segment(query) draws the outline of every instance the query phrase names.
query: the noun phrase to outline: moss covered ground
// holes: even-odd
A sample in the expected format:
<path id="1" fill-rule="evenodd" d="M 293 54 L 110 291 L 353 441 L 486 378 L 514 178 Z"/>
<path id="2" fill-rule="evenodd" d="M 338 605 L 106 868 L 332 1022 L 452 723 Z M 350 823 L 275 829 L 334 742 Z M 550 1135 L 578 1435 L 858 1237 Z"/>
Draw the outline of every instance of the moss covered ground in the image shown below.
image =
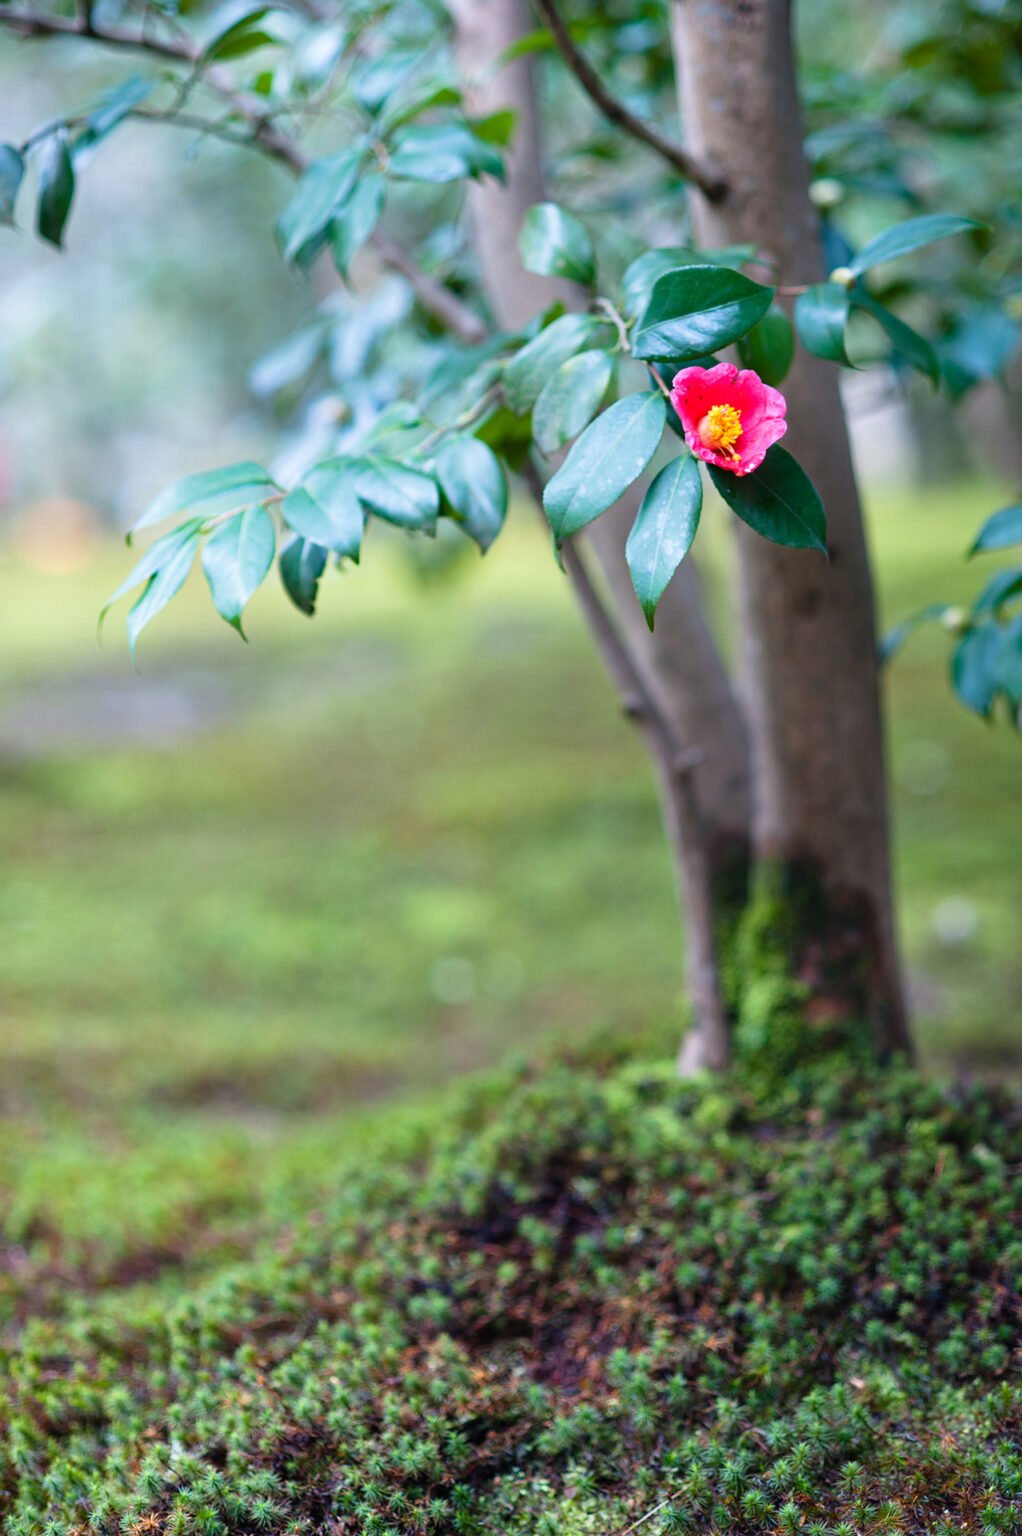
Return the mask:
<path id="1" fill-rule="evenodd" d="M 647 1064 L 562 1063 L 541 1073 L 503 1074 L 462 1093 L 432 1127 L 368 1165 L 336 1171 L 330 1200 L 237 1265 L 182 1296 L 82 1297 L 25 1329 L 6 1393 L 0 1491 L 9 1536 L 119 1532 L 225 1536 L 258 1531 L 403 1536 L 434 1531 L 539 1536 L 618 1532 L 644 1517 L 646 1531 L 960 1536 L 1022 1529 L 1022 1229 L 1022 1122 L 1017 1105 L 985 1088 L 949 1094 L 908 1074 L 858 1081 L 832 1073 L 763 1099 L 735 1084 L 684 1086 Z"/>

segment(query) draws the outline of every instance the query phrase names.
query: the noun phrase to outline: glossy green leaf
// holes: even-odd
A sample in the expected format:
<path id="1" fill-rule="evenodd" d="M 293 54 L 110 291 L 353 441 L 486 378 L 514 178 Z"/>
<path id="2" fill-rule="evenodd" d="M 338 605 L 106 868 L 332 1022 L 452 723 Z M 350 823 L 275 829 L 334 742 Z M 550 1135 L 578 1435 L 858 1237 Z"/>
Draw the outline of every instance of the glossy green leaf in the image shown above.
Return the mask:
<path id="1" fill-rule="evenodd" d="M 871 239 L 848 264 L 857 276 L 884 262 L 890 261 L 925 246 L 972 228 L 983 227 L 974 220 L 965 217 L 943 214 L 930 214 L 906 220 Z"/>
<path id="2" fill-rule="evenodd" d="M 277 226 L 278 239 L 286 261 L 307 261 L 325 240 L 331 222 L 336 218 L 355 187 L 364 158 L 364 150 L 358 148 L 345 150 L 312 162 L 302 176 L 291 200 L 280 215 Z"/>
<path id="3" fill-rule="evenodd" d="M 624 312 L 629 318 L 640 314 L 647 305 L 656 281 L 667 273 L 684 267 L 714 265 L 737 266 L 755 254 L 755 246 L 747 245 L 703 251 L 685 247 L 657 248 L 643 253 L 628 266 L 622 278 L 622 301 Z"/>
<path id="4" fill-rule="evenodd" d="M 614 335 L 611 328 L 594 316 L 574 313 L 561 315 L 523 347 L 505 366 L 503 379 L 505 396 L 511 409 L 518 414 L 532 408 L 552 374 L 569 358 L 589 345 L 605 338 L 609 343 Z"/>
<path id="5" fill-rule="evenodd" d="M 382 214 L 386 195 L 386 179 L 376 172 L 362 177 L 330 226 L 330 240 L 334 263 L 341 274 L 347 281 L 351 260 L 372 234 Z"/>
<path id="6" fill-rule="evenodd" d="M 260 47 L 277 40 L 272 32 L 260 24 L 273 8 L 269 6 L 258 6 L 233 20 L 230 24 L 213 34 L 207 41 L 202 62 L 207 65 L 216 62 L 242 57 Z"/>
<path id="7" fill-rule="evenodd" d="M 625 554 L 633 585 L 651 631 L 657 606 L 670 580 L 692 545 L 699 525 L 702 503 L 702 482 L 697 461 L 689 454 L 682 454 L 658 472 L 647 490 L 626 543 Z"/>
<path id="8" fill-rule="evenodd" d="M 794 334 L 791 322 L 783 309 L 774 303 L 759 323 L 737 342 L 737 349 L 743 366 L 756 372 L 765 383 L 775 387 L 783 381 L 790 369 L 794 354 Z"/>
<path id="9" fill-rule="evenodd" d="M 289 598 L 300 611 L 310 616 L 314 613 L 319 584 L 327 559 L 327 549 L 296 534 L 282 548 L 278 562 L 282 583 Z"/>
<path id="10" fill-rule="evenodd" d="M 761 467 L 744 477 L 711 465 L 709 471 L 718 492 L 736 515 L 763 537 L 786 547 L 816 549 L 826 554 L 826 522 L 824 510 L 817 491 L 803 469 L 785 449 L 775 445 L 769 449 Z"/>
<path id="11" fill-rule="evenodd" d="M 621 496 L 645 469 L 659 445 L 666 418 L 666 401 L 658 391 L 632 394 L 614 404 L 587 428 L 571 449 L 565 461 L 546 486 L 543 497 L 544 508 L 558 544 L 594 520 Z"/>
<path id="12" fill-rule="evenodd" d="M 389 458 L 372 456 L 352 461 L 354 481 L 360 500 L 377 516 L 400 527 L 431 532 L 435 531 L 439 507 L 439 492 L 435 481 L 428 475 Z"/>
<path id="13" fill-rule="evenodd" d="M 137 532 L 181 511 L 203 508 L 223 510 L 223 502 L 228 498 L 239 507 L 246 501 L 276 489 L 275 482 L 261 466 L 250 461 L 243 461 L 236 464 L 187 476 L 165 489 L 134 524 L 132 531 Z"/>
<path id="14" fill-rule="evenodd" d="M 75 175 L 65 132 L 61 131 L 46 137 L 39 153 L 38 178 L 37 230 L 40 237 L 59 248 L 62 244 L 63 235 L 75 193 Z"/>
<path id="15" fill-rule="evenodd" d="M 936 352 L 930 342 L 866 293 L 860 290 L 852 296 L 855 307 L 867 313 L 880 324 L 897 352 L 914 368 L 928 377 L 935 388 L 940 382 L 940 367 Z"/>
<path id="16" fill-rule="evenodd" d="M 476 437 L 450 437 L 437 449 L 432 466 L 442 494 L 459 523 L 485 554 L 502 528 L 507 513 L 508 491 L 504 470 L 491 448 Z"/>
<path id="17" fill-rule="evenodd" d="M 1022 703 L 1022 614 L 1001 628 L 996 667 L 996 681 L 1008 698 L 1015 711 Z"/>
<path id="18" fill-rule="evenodd" d="M 446 81 L 434 79 L 422 82 L 407 93 L 403 92 L 397 93 L 386 103 L 379 119 L 378 129 L 381 137 L 389 135 L 424 112 L 440 106 L 457 105 L 461 100 L 461 91 Z"/>
<path id="19" fill-rule="evenodd" d="M 133 75 L 103 95 L 92 110 L 88 113 L 75 139 L 75 154 L 98 143 L 114 130 L 153 92 L 155 82 L 140 75 Z"/>
<path id="20" fill-rule="evenodd" d="M 811 287 L 795 300 L 794 315 L 799 337 L 804 347 L 817 357 L 847 366 L 851 366 L 846 349 L 845 335 L 851 302 L 849 291 L 838 283 L 826 282 Z"/>
<path id="21" fill-rule="evenodd" d="M 973 604 L 972 609 L 973 614 L 982 614 L 995 613 L 1005 605 L 1014 599 L 1022 596 L 1022 568 L 1009 568 L 997 572 L 987 583 Z"/>
<path id="22" fill-rule="evenodd" d="M 966 707 L 985 718 L 989 716 L 999 688 L 998 669 L 1001 630 L 995 622 L 988 622 L 968 631 L 959 641 L 951 656 L 951 678 L 955 693 Z"/>
<path id="23" fill-rule="evenodd" d="M 764 317 L 772 302 L 774 291 L 728 268 L 705 265 L 684 268 L 666 273 L 656 281 L 648 304 L 633 335 L 632 352 L 639 359 L 669 360 L 682 364 L 736 341 Z"/>
<path id="24" fill-rule="evenodd" d="M 1004 508 L 992 514 L 983 524 L 969 552 L 970 556 L 978 553 L 1003 549 L 1022 542 L 1022 502 Z"/>
<path id="25" fill-rule="evenodd" d="M 130 655 L 134 662 L 138 638 L 145 627 L 170 601 L 184 583 L 193 565 L 199 542 L 199 529 L 194 527 L 167 556 L 149 579 L 140 597 L 129 611 L 126 620 Z"/>
<path id="26" fill-rule="evenodd" d="M 503 158 L 496 147 L 477 137 L 465 123 L 414 125 L 399 134 L 390 156 L 389 171 L 394 177 L 438 184 L 486 174 L 502 180 L 504 176 Z"/>
<path id="27" fill-rule="evenodd" d="M 587 426 L 601 406 L 613 373 L 613 358 L 602 350 L 588 350 L 577 354 L 561 365 L 548 379 L 533 409 L 533 434 L 535 442 L 542 452 L 550 454 L 565 446 Z"/>
<path id="28" fill-rule="evenodd" d="M 535 204 L 526 213 L 520 231 L 518 245 L 523 265 L 527 271 L 542 275 L 566 278 L 584 285 L 590 285 L 595 280 L 595 255 L 591 238 L 585 226 L 576 218 L 553 202 Z"/>
<path id="29" fill-rule="evenodd" d="M 289 493 L 282 506 L 282 513 L 287 524 L 306 539 L 355 562 L 359 560 L 366 519 L 365 510 L 359 498 L 356 461 L 341 458 L 323 462 L 306 474 L 301 486 Z"/>
<path id="30" fill-rule="evenodd" d="M 0 224 L 7 225 L 13 224 L 16 198 L 24 176 L 25 164 L 20 152 L 11 145 L 3 144 L 0 148 Z"/>
<path id="31" fill-rule="evenodd" d="M 192 518 L 153 542 L 135 564 L 129 573 L 107 600 L 100 613 L 100 625 L 111 607 L 130 591 L 144 582 L 148 582 L 157 571 L 168 562 L 181 547 L 198 539 L 202 524 L 201 518 Z"/>
<path id="32" fill-rule="evenodd" d="M 272 564 L 275 550 L 275 530 L 273 520 L 264 506 L 256 505 L 232 516 L 211 534 L 202 551 L 202 565 L 217 612 L 242 635 L 242 615 L 247 604 L 266 576 Z"/>
<path id="33" fill-rule="evenodd" d="M 513 141 L 517 125 L 517 113 L 511 108 L 504 108 L 481 117 L 469 119 L 470 125 L 477 138 L 503 149 L 508 149 Z"/>

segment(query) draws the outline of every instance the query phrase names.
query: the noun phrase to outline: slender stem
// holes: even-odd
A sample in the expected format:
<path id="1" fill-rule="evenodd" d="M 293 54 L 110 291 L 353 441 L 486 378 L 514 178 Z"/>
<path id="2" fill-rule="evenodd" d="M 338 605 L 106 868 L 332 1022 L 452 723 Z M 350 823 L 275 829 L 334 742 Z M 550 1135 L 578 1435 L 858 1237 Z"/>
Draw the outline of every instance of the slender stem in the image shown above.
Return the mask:
<path id="1" fill-rule="evenodd" d="M 597 72 L 577 47 L 553 0 L 534 0 L 535 8 L 550 31 L 561 57 L 590 98 L 608 119 L 630 135 L 653 149 L 686 179 L 692 182 L 711 203 L 720 202 L 726 194 L 726 184 L 714 168 L 705 164 L 649 123 L 634 114 L 606 88 Z"/>
<path id="2" fill-rule="evenodd" d="M 688 983 L 694 1002 L 701 1045 L 701 1064 L 715 1071 L 726 1067 L 730 1055 L 730 1033 L 720 973 L 713 894 L 712 869 L 705 826 L 693 775 L 701 754 L 683 750 L 617 629 L 592 580 L 576 540 L 569 537 L 561 548 L 563 565 L 599 653 L 624 710 L 644 736 L 665 792 L 665 812 L 671 837 L 685 847 L 683 882 L 688 935 Z M 523 475 L 538 504 L 542 504 L 542 479 L 534 464 L 528 464 Z"/>
<path id="3" fill-rule="evenodd" d="M 94 25 L 91 13 L 70 17 L 29 13 L 0 6 L 0 26 L 26 37 L 66 36 L 78 37 L 96 44 L 170 59 L 198 72 L 203 52 L 189 42 Z M 384 264 L 406 277 L 422 307 L 467 344 L 477 344 L 489 334 L 485 322 L 440 280 L 423 271 L 408 251 L 391 237 L 377 230 L 370 238 L 370 243 Z M 309 165 L 309 158 L 298 144 L 274 125 L 262 102 L 236 90 L 228 73 L 216 65 L 202 71 L 202 78 L 252 130 L 247 137 L 239 136 L 231 140 L 251 147 L 278 161 L 295 174 L 301 174 Z M 175 114 L 170 111 L 163 119 L 169 122 Z M 227 136 L 223 128 L 216 129 L 220 137 Z"/>
<path id="4" fill-rule="evenodd" d="M 627 327 L 622 317 L 612 303 L 603 296 L 596 298 L 596 308 L 606 315 L 617 331 L 619 340 L 618 349 L 626 353 L 630 352 L 630 344 Z"/>

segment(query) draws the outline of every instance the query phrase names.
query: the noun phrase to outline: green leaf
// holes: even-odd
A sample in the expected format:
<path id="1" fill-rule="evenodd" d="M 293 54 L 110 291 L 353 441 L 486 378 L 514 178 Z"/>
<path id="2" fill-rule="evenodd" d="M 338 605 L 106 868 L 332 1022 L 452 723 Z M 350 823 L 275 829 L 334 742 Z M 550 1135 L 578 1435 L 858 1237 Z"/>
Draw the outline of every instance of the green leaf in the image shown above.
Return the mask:
<path id="1" fill-rule="evenodd" d="M 684 267 L 712 265 L 736 266 L 755 255 L 755 246 L 745 245 L 702 251 L 684 247 L 659 248 L 644 252 L 629 265 L 622 278 L 622 301 L 624 312 L 629 318 L 638 315 L 647 305 L 656 281 L 667 273 Z"/>
<path id="2" fill-rule="evenodd" d="M 320 545 L 295 535 L 282 548 L 278 563 L 282 582 L 289 598 L 300 611 L 310 616 L 314 613 L 319 583 L 327 558 L 327 551 Z"/>
<path id="3" fill-rule="evenodd" d="M 983 524 L 969 552 L 970 557 L 978 553 L 1007 548 L 1017 543 L 1022 543 L 1022 502 L 1001 509 L 990 516 Z"/>
<path id="4" fill-rule="evenodd" d="M 202 568 L 209 584 L 214 605 L 221 616 L 243 636 L 242 617 L 245 607 L 269 571 L 275 553 L 275 531 L 272 517 L 263 505 L 256 505 L 234 515 L 216 529 L 206 542 L 202 554 Z"/>
<path id="5" fill-rule="evenodd" d="M 1012 622 L 1001 629 L 996 668 L 996 681 L 1007 696 L 1015 711 L 1022 702 L 1022 615 L 1018 615 Z"/>
<path id="6" fill-rule="evenodd" d="M 849 291 L 837 283 L 825 282 L 811 287 L 795 300 L 794 315 L 799 338 L 808 351 L 820 358 L 847 366 L 851 366 L 846 349 L 845 334 L 851 303 Z"/>
<path id="7" fill-rule="evenodd" d="M 100 614 L 100 625 L 110 608 L 121 598 L 143 582 L 148 582 L 163 565 L 167 564 L 179 548 L 197 539 L 201 530 L 202 518 L 193 518 L 154 541 L 132 568 L 128 575 L 104 604 Z"/>
<path id="8" fill-rule="evenodd" d="M 199 530 L 196 526 L 163 561 L 148 581 L 140 597 L 129 611 L 126 620 L 130 654 L 134 662 L 138 638 L 145 627 L 170 601 L 184 583 L 192 567 L 199 543 Z"/>
<path id="9" fill-rule="evenodd" d="M 743 366 L 753 370 L 769 385 L 777 387 L 785 378 L 792 364 L 794 353 L 794 334 L 791 322 L 783 309 L 774 303 L 760 322 L 738 341 L 737 348 Z"/>
<path id="10" fill-rule="evenodd" d="M 518 246 L 523 265 L 527 271 L 540 275 L 562 277 L 584 285 L 591 285 L 595 278 L 595 256 L 591 238 L 586 228 L 578 219 L 555 204 L 548 202 L 534 205 L 526 212 L 519 235 Z"/>
<path id="11" fill-rule="evenodd" d="M 787 451 L 775 445 L 769 449 L 761 467 L 744 476 L 709 465 L 709 472 L 720 495 L 739 518 L 765 538 L 789 548 L 811 548 L 826 553 L 826 523 L 824 510 L 817 491 L 803 469 Z"/>
<path id="12" fill-rule="evenodd" d="M 382 214 L 386 195 L 386 182 L 382 175 L 371 173 L 361 179 L 346 202 L 330 224 L 329 233 L 334 263 L 347 282 L 351 260 L 373 232 Z"/>
<path id="13" fill-rule="evenodd" d="M 470 125 L 477 138 L 503 149 L 509 148 L 513 140 L 517 125 L 517 114 L 513 108 L 504 108 L 481 117 L 469 119 Z"/>
<path id="14" fill-rule="evenodd" d="M 659 471 L 647 490 L 626 543 L 625 554 L 633 585 L 651 631 L 657 605 L 673 575 L 692 545 L 699 525 L 702 503 L 702 482 L 697 462 L 690 454 L 683 454 Z"/>
<path id="15" fill-rule="evenodd" d="M 434 532 L 439 509 L 439 492 L 435 481 L 427 474 L 409 468 L 398 461 L 383 457 L 368 457 L 352 461 L 355 485 L 360 499 L 373 513 L 387 521 L 404 528 Z"/>
<path id="16" fill-rule="evenodd" d="M 467 534 L 476 542 L 484 554 L 502 528 L 507 513 L 508 489 L 503 467 L 491 449 L 475 437 L 451 437 L 439 447 L 434 457 L 433 468 L 443 496 Z"/>
<path id="17" fill-rule="evenodd" d="M 971 228 L 982 227 L 977 221 L 959 216 L 940 214 L 931 214 L 903 221 L 871 239 L 849 263 L 850 268 L 857 276 L 884 262 L 890 261 L 912 251 Z"/>
<path id="18" fill-rule="evenodd" d="M 207 43 L 202 58 L 203 64 L 241 57 L 264 45 L 277 41 L 273 34 L 258 24 L 271 12 L 270 6 L 259 6 L 240 16 L 212 37 Z"/>
<path id="19" fill-rule="evenodd" d="M 477 137 L 466 123 L 454 123 L 416 125 L 399 134 L 390 156 L 389 171 L 395 177 L 437 184 L 488 174 L 500 180 L 504 178 L 503 158 L 494 146 Z"/>
<path id="20" fill-rule="evenodd" d="M 521 36 L 501 52 L 490 68 L 495 76 L 510 63 L 519 58 L 542 52 L 553 51 L 556 46 L 552 35 L 547 28 L 539 28 Z"/>
<path id="21" fill-rule="evenodd" d="M 422 113 L 439 106 L 459 105 L 462 93 L 448 82 L 435 79 L 421 83 L 406 96 L 399 94 L 386 106 L 380 117 L 378 131 L 381 137 L 387 136 Z"/>
<path id="22" fill-rule="evenodd" d="M 890 339 L 896 351 L 913 367 L 928 377 L 935 389 L 940 382 L 940 364 L 936 353 L 930 342 L 902 321 L 863 290 L 858 290 L 852 297 L 854 306 L 867 313 L 879 323 Z"/>
<path id="23" fill-rule="evenodd" d="M 1007 568 L 996 573 L 987 583 L 973 604 L 972 609 L 973 615 L 995 613 L 1011 600 L 1022 595 L 1022 568 Z"/>
<path id="24" fill-rule="evenodd" d="M 57 247 L 61 247 L 63 234 L 70 211 L 75 191 L 75 174 L 69 151 L 66 132 L 62 130 L 45 139 L 39 155 L 38 177 L 37 231 L 40 237 Z"/>
<path id="25" fill-rule="evenodd" d="M 550 454 L 565 446 L 585 428 L 600 408 L 613 374 L 613 359 L 603 350 L 588 350 L 575 355 L 560 366 L 548 379 L 536 403 L 533 413 L 533 434 L 535 442 L 542 452 Z"/>
<path id="26" fill-rule="evenodd" d="M 561 467 L 544 488 L 543 503 L 557 544 L 579 531 L 612 505 L 645 469 L 659 445 L 666 419 L 666 401 L 658 391 L 633 394 L 609 407 L 578 439 Z"/>
<path id="27" fill-rule="evenodd" d="M 292 198 L 279 217 L 277 225 L 278 239 L 286 261 L 307 262 L 327 237 L 328 227 L 338 215 L 355 187 L 364 156 L 362 147 L 343 151 L 312 162 L 303 174 Z"/>
<path id="28" fill-rule="evenodd" d="M 655 282 L 649 303 L 640 320 L 632 344 L 633 355 L 640 359 L 671 360 L 679 364 L 701 357 L 737 340 L 763 318 L 773 299 L 774 289 L 758 284 L 731 269 L 706 265 L 684 268 L 666 273 Z"/>
<path id="29" fill-rule="evenodd" d="M 939 603 L 930 605 L 910 616 L 897 625 L 882 638 L 878 648 L 878 659 L 882 665 L 888 663 L 912 634 L 925 623 L 936 621 L 941 621 L 949 610 L 948 604 Z"/>
<path id="30" fill-rule="evenodd" d="M 229 496 L 237 506 L 254 496 L 277 489 L 275 483 L 262 467 L 250 461 L 243 461 L 233 465 L 184 477 L 164 490 L 133 525 L 132 532 L 137 532 L 179 512 L 202 507 L 224 510 L 220 504 Z"/>
<path id="31" fill-rule="evenodd" d="M 951 657 L 951 678 L 955 693 L 966 707 L 985 718 L 989 716 L 999 687 L 998 670 L 1001 631 L 997 623 L 989 622 L 968 631 L 957 644 Z"/>
<path id="32" fill-rule="evenodd" d="M 88 114 L 75 140 L 75 153 L 99 143 L 127 118 L 151 93 L 155 82 L 139 75 L 133 75 L 113 89 L 101 96 L 96 105 Z"/>
<path id="33" fill-rule="evenodd" d="M 282 513 L 286 524 L 307 540 L 358 563 L 366 521 L 365 512 L 358 494 L 355 460 L 337 459 L 319 464 L 305 476 L 302 485 L 288 494 L 282 505 Z"/>
<path id="34" fill-rule="evenodd" d="M 503 377 L 505 396 L 511 409 L 518 414 L 532 409 L 550 376 L 567 360 L 603 334 L 609 340 L 612 334 L 608 325 L 594 316 L 573 313 L 560 316 L 542 330 L 507 363 Z"/>
<path id="35" fill-rule="evenodd" d="M 3 144 L 0 148 L 0 224 L 13 225 L 16 198 L 24 175 L 25 164 L 20 152 L 11 145 Z"/>

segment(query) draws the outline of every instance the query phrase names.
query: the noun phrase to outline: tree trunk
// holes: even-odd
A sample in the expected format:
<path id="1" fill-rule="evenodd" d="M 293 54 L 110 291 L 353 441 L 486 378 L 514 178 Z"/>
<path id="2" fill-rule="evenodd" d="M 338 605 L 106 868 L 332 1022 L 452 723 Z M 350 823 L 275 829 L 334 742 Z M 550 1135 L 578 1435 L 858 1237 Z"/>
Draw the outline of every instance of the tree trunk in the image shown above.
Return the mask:
<path id="1" fill-rule="evenodd" d="M 614 599 L 614 632 L 640 685 L 643 703 L 625 700 L 651 749 L 681 897 L 687 914 L 689 988 L 696 1006 L 696 1023 L 682 1056 L 686 1070 L 725 1064 L 726 1030 L 716 963 L 715 911 L 720 893 L 746 884 L 750 804 L 748 749 L 745 727 L 717 647 L 705 618 L 694 568 L 683 566 L 660 606 L 655 637 L 648 632 L 624 563 L 624 541 L 639 504 L 633 493 L 597 522 L 591 536 Z M 544 198 L 540 135 L 530 57 L 516 59 L 494 76 L 489 71 L 495 58 L 534 26 L 526 0 L 453 0 L 459 61 L 473 109 L 484 114 L 511 106 L 517 117 L 506 187 L 481 182 L 470 189 L 476 248 L 492 308 L 501 324 L 517 326 L 559 297 L 569 307 L 579 307 L 582 293 L 570 284 L 524 272 L 517 255 L 517 239 L 525 209 Z M 576 570 L 576 591 L 592 628 L 594 592 L 579 589 Z M 621 689 L 620 669 L 608 661 L 613 678 Z"/>
<path id="2" fill-rule="evenodd" d="M 817 995 L 805 1014 L 809 1023 L 865 1009 L 880 1050 L 908 1049 L 909 1039 L 895 942 L 882 730 L 878 694 L 873 591 L 861 513 L 835 368 L 800 350 L 783 388 L 788 401 L 788 445 L 815 482 L 827 510 L 830 559 L 774 546 L 743 527 L 738 530 L 739 598 L 755 786 L 754 839 L 757 858 L 774 870 L 774 895 L 800 895 L 801 913 L 817 917 L 811 935 L 789 928 L 795 972 Z M 775 261 L 782 284 L 814 283 L 823 275 L 816 217 L 809 201 L 788 0 L 672 0 L 672 21 L 682 116 L 689 148 L 721 166 L 729 193 L 716 205 L 695 197 L 697 234 L 705 245 L 753 241 Z"/>

